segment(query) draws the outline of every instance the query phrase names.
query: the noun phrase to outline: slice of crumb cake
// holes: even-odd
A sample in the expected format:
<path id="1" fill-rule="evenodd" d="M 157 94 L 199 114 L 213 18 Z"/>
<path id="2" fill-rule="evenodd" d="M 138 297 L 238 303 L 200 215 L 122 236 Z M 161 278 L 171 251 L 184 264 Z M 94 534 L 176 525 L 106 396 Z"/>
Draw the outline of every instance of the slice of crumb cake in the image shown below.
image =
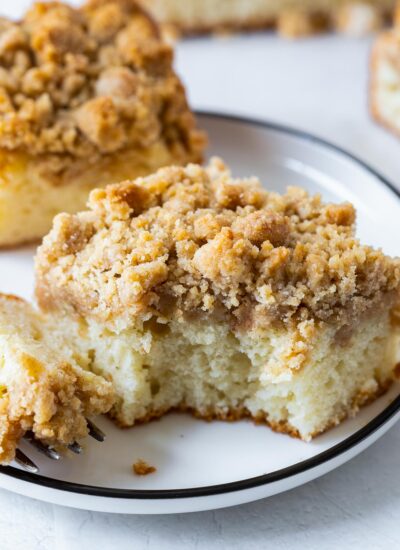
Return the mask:
<path id="1" fill-rule="evenodd" d="M 63 447 L 86 435 L 88 431 L 86 420 L 87 416 L 108 412 L 113 403 L 114 396 L 111 384 L 104 379 L 85 369 L 85 363 L 73 353 L 56 327 L 50 328 L 42 315 L 35 311 L 28 303 L 14 296 L 0 294 L 0 463 L 7 463 L 14 458 L 16 447 L 20 439 L 28 430 L 33 432 L 36 438 L 55 447 Z"/>
<path id="2" fill-rule="evenodd" d="M 383 33 L 377 38 L 373 47 L 371 62 L 370 103 L 372 115 L 377 121 L 391 130 L 400 137 L 400 3 L 399 1 L 397 24 L 394 29 Z"/>
<path id="3" fill-rule="evenodd" d="M 287 37 L 301 37 L 332 28 L 348 34 L 356 36 L 372 32 L 382 27 L 394 8 L 395 0 L 234 0 L 165 0 L 140 0 L 141 4 L 153 14 L 155 18 L 169 30 L 184 34 L 268 28 L 275 25 L 281 34 Z"/>
<path id="4" fill-rule="evenodd" d="M 183 86 L 172 68 L 173 51 L 160 39 L 158 27 L 133 0 L 89 0 L 81 9 L 75 9 L 61 2 L 35 3 L 19 23 L 0 17 L 0 246 L 11 245 L 40 238 L 49 231 L 54 215 L 61 211 L 74 212 L 84 208 L 90 190 L 103 185 L 150 173 L 162 166 L 201 161 L 205 140 L 203 134 L 197 130 L 194 118 L 188 106 Z"/>
<path id="5" fill-rule="evenodd" d="M 361 245 L 355 236 L 355 210 L 350 204 L 324 204 L 319 196 L 310 196 L 301 188 L 289 188 L 285 195 L 265 191 L 257 178 L 233 179 L 223 162 L 214 158 L 206 168 L 195 165 L 162 169 L 153 175 L 91 191 L 88 210 L 75 215 L 61 214 L 55 218 L 53 229 L 45 238 L 36 258 L 37 296 L 41 308 L 90 360 L 90 369 L 112 381 L 118 398 L 110 414 L 124 427 L 156 417 L 172 409 L 188 410 L 204 418 L 236 419 L 246 417 L 266 422 L 273 428 L 307 440 L 334 425 L 385 390 L 392 381 L 396 357 L 397 334 L 393 318 L 399 295 L 400 263 L 367 246 Z"/>

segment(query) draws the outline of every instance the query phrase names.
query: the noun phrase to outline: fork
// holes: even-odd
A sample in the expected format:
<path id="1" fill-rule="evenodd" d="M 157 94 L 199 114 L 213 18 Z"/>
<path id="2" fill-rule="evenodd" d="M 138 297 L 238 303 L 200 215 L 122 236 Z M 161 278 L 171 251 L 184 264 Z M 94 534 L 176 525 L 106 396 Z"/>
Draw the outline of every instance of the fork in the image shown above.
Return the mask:
<path id="1" fill-rule="evenodd" d="M 41 441 L 36 439 L 32 431 L 25 432 L 24 438 L 28 443 L 40 453 L 53 460 L 58 460 L 61 458 L 61 454 L 54 448 L 45 444 Z M 33 473 L 39 473 L 39 468 L 21 449 L 17 448 L 14 461 L 26 471 Z M 90 420 L 86 419 L 89 432 L 89 435 L 96 440 L 100 442 L 104 441 L 106 436 L 103 431 L 99 428 Z M 80 455 L 83 451 L 83 447 L 77 442 L 75 441 L 66 447 L 74 453 Z"/>

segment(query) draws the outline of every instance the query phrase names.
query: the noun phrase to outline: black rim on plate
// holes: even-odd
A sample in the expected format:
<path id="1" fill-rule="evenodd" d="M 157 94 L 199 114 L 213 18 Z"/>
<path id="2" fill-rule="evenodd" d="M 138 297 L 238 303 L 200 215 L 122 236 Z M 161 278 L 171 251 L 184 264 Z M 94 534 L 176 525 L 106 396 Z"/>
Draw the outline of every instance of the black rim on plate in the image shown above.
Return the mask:
<path id="1" fill-rule="evenodd" d="M 129 499 L 171 499 L 201 497 L 221 494 L 249 489 L 268 484 L 292 477 L 319 466 L 335 458 L 359 444 L 379 429 L 395 415 L 400 409 L 400 394 L 385 409 L 362 428 L 341 442 L 311 458 L 282 469 L 266 474 L 242 480 L 209 486 L 180 489 L 151 490 L 124 489 L 101 487 L 75 483 L 26 472 L 10 466 L 0 466 L 0 473 L 20 480 L 56 490 L 101 497 Z M 198 115 L 219 120 L 250 125 L 301 138 L 302 140 L 315 143 L 342 155 L 353 161 L 371 174 L 400 199 L 400 193 L 389 181 L 363 161 L 340 147 L 306 132 L 278 124 L 250 118 L 204 111 L 197 111 Z"/>

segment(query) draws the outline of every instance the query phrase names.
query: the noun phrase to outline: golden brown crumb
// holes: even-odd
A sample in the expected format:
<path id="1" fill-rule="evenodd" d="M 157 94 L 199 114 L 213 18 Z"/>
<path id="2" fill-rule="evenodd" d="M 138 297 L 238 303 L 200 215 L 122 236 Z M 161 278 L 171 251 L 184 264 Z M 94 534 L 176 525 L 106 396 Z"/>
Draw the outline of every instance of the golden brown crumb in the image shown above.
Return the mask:
<path id="1" fill-rule="evenodd" d="M 337 12 L 335 23 L 338 31 L 351 36 L 363 36 L 369 33 L 375 32 L 384 27 L 386 13 L 378 6 L 359 1 L 357 2 L 351 2 L 343 4 Z"/>
<path id="2" fill-rule="evenodd" d="M 298 9 L 286 9 L 279 15 L 278 22 L 278 32 L 283 36 L 287 38 L 299 38 L 308 36 L 326 30 L 329 26 L 329 18 L 318 12 L 313 12 L 308 10 Z"/>
<path id="3" fill-rule="evenodd" d="M 37 257 L 37 296 L 44 309 L 72 308 L 81 315 L 120 325 L 139 324 L 152 316 L 179 317 L 191 311 L 207 313 L 227 312 L 239 321 L 250 316 L 252 320 L 278 318 L 284 321 L 309 319 L 338 320 L 342 316 L 357 317 L 368 308 L 379 303 L 387 293 L 399 291 L 400 261 L 385 256 L 382 252 L 360 244 L 354 234 L 355 211 L 351 204 L 324 204 L 319 195 L 309 196 L 303 189 L 290 187 L 285 195 L 265 191 L 257 178 L 233 179 L 221 160 L 214 159 L 207 168 L 194 165 L 161 169 L 155 175 L 92 191 L 88 211 L 74 215 L 63 214 L 56 217 L 52 231 L 44 240 Z"/>
<path id="4" fill-rule="evenodd" d="M 400 379 L 400 363 L 397 363 L 394 368 L 393 370 L 394 376 L 398 379 Z"/>
<path id="5" fill-rule="evenodd" d="M 394 16 L 394 25 L 396 28 L 400 28 L 400 1 L 398 0 L 396 4 Z"/>
<path id="6" fill-rule="evenodd" d="M 203 137 L 196 131 L 194 119 L 188 108 L 183 87 L 172 68 L 172 49 L 160 39 L 158 27 L 137 5 L 134 0 L 90 0 L 80 9 L 75 9 L 60 2 L 36 3 L 18 23 L 0 17 L 0 147 L 9 150 L 20 150 L 35 154 L 63 154 L 95 161 L 99 156 L 129 147 L 147 147 L 162 138 L 173 148 L 185 148 L 190 152 L 200 152 L 203 146 Z"/>
<path id="7" fill-rule="evenodd" d="M 133 471 L 136 475 L 143 476 L 151 474 L 157 471 L 157 469 L 153 466 L 149 465 L 148 463 L 141 459 L 138 459 L 132 466 Z"/>

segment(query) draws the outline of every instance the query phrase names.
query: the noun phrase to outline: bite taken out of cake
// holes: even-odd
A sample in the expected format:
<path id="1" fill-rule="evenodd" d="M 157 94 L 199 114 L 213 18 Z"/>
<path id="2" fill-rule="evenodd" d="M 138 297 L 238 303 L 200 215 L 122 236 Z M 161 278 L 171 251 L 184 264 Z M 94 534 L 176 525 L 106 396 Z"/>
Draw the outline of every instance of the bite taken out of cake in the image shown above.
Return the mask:
<path id="1" fill-rule="evenodd" d="M 299 188 L 290 188 L 282 195 L 264 190 L 258 178 L 234 179 L 222 161 L 214 158 L 206 168 L 192 164 L 185 167 L 167 167 L 150 176 L 92 191 L 88 210 L 74 215 L 58 214 L 36 257 L 36 293 L 40 309 L 77 349 L 76 353 L 93 373 L 112 382 L 117 397 L 110 414 L 120 426 L 126 427 L 158 417 L 171 410 L 189 411 L 205 419 L 238 419 L 248 417 L 306 441 L 336 424 L 385 391 L 392 384 L 397 356 L 398 335 L 396 310 L 399 301 L 400 261 L 359 242 L 355 235 L 355 211 L 351 204 L 329 204 Z"/>
<path id="2" fill-rule="evenodd" d="M 38 239 L 50 230 L 53 217 L 59 212 L 74 212 L 84 208 L 90 190 L 95 187 L 150 173 L 163 165 L 200 162 L 206 138 L 197 130 L 194 117 L 188 106 L 183 85 L 173 70 L 173 51 L 160 37 L 157 25 L 133 0 L 90 0 L 79 9 L 60 2 L 40 2 L 33 5 L 19 23 L 0 17 L 0 248 Z"/>

